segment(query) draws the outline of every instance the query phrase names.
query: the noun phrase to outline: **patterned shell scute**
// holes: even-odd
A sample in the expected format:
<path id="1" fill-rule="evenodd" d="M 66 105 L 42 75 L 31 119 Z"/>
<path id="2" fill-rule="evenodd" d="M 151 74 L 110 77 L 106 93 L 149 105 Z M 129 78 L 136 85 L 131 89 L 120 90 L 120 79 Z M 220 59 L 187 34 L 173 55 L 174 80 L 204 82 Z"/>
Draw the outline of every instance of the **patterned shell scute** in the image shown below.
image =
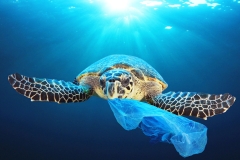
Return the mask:
<path id="1" fill-rule="evenodd" d="M 132 68 L 140 69 L 146 77 L 147 76 L 153 78 L 155 78 L 161 81 L 165 84 L 167 85 L 167 84 L 159 73 L 151 66 L 148 63 L 141 59 L 137 57 L 126 55 L 110 55 L 94 63 L 81 72 L 78 76 L 85 74 L 97 73 L 100 74 L 109 68 L 116 66 L 120 65 L 118 66 L 124 65 L 129 66 Z"/>

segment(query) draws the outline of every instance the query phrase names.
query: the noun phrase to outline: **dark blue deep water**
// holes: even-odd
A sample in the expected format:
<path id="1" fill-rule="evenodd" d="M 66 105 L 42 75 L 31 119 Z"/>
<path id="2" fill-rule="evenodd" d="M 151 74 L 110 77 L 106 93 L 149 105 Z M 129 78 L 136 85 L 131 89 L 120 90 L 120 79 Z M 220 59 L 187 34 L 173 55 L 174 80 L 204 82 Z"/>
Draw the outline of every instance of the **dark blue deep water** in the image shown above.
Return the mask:
<path id="1" fill-rule="evenodd" d="M 0 7 L 0 87 L 1 92 L 0 117 L 0 160 L 45 160 L 49 159 L 92 160 L 134 160 L 176 160 L 184 159 L 178 154 L 173 146 L 165 143 L 151 144 L 146 136 L 138 129 L 131 131 L 125 131 L 116 121 L 106 100 L 95 97 L 91 97 L 87 102 L 71 104 L 61 104 L 42 102 L 32 102 L 12 89 L 7 79 L 8 75 L 17 72 L 28 76 L 52 78 L 72 81 L 78 73 L 97 60 L 111 54 L 124 54 L 137 56 L 143 59 L 153 66 L 163 77 L 169 85 L 167 91 L 191 91 L 220 94 L 229 93 L 237 97 L 235 104 L 225 113 L 205 120 L 190 118 L 196 121 L 202 123 L 208 127 L 208 142 L 204 152 L 187 158 L 191 160 L 240 160 L 240 101 L 240 4 L 238 0 L 213 1 L 197 0 L 183 1 L 173 0 L 165 1 L 161 4 L 157 1 L 129 0 L 130 5 L 118 8 L 127 1 L 89 0 L 0 0 Z"/>

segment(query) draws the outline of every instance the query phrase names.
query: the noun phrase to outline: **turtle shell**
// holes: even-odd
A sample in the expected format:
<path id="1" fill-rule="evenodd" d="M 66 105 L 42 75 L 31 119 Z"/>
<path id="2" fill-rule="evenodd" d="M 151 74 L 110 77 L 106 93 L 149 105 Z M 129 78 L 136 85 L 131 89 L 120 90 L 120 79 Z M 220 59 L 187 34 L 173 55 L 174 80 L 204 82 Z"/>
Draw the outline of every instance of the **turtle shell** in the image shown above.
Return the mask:
<path id="1" fill-rule="evenodd" d="M 148 63 L 141 59 L 137 57 L 126 55 L 110 55 L 94 63 L 88 67 L 79 74 L 76 79 L 80 80 L 82 77 L 92 75 L 100 76 L 105 72 L 108 70 L 116 68 L 122 68 L 128 70 L 136 69 L 137 70 L 141 70 L 144 75 L 148 80 L 157 81 L 163 86 L 163 90 L 167 88 L 168 85 L 167 84 L 159 73 L 151 66 Z"/>

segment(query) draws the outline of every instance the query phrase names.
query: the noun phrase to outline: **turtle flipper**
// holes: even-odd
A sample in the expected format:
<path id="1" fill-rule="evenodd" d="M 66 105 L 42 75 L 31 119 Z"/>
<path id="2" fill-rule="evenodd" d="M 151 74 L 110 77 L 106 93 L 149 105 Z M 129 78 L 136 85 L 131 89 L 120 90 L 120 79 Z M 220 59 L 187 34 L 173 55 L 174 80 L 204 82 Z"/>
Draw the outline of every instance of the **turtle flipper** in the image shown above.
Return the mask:
<path id="1" fill-rule="evenodd" d="M 233 104 L 236 98 L 228 93 L 216 95 L 212 94 L 208 94 L 192 92 L 169 92 L 167 93 L 158 95 L 152 98 L 149 102 L 153 105 L 173 113 L 179 115 L 193 116 L 205 119 L 206 120 L 208 116 L 209 117 L 226 112 Z"/>
<path id="2" fill-rule="evenodd" d="M 92 89 L 88 86 L 75 85 L 75 84 L 71 82 L 67 82 L 60 80 L 49 79 L 41 78 L 32 78 L 21 75 L 17 73 L 8 76 L 8 80 L 14 89 L 21 94 L 31 99 L 31 101 L 50 101 L 60 103 L 81 102 L 87 100 L 92 94 Z"/>

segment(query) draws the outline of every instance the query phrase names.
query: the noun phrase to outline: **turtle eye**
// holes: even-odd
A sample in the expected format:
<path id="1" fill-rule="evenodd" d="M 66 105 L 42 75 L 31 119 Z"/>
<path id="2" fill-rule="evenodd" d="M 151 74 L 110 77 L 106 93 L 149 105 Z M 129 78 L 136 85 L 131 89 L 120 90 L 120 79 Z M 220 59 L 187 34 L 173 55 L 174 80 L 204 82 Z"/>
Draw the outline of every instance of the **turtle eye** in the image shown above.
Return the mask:
<path id="1" fill-rule="evenodd" d="M 105 80 L 104 79 L 100 79 L 100 84 L 102 88 L 105 88 Z"/>
<path id="2" fill-rule="evenodd" d="M 130 78 L 128 77 L 126 77 L 122 79 L 121 82 L 122 86 L 124 87 L 128 86 L 130 82 Z"/>

